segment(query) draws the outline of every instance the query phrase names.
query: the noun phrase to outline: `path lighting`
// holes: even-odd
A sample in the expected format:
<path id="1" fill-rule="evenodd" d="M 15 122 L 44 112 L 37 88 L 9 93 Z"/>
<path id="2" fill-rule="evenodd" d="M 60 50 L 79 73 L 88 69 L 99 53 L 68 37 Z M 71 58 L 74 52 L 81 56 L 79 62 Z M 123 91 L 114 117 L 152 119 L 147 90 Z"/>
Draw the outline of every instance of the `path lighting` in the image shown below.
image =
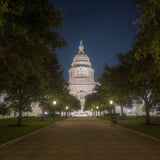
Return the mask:
<path id="1" fill-rule="evenodd" d="M 112 105 L 113 103 L 113 101 L 111 99 L 109 103 Z"/>
<path id="2" fill-rule="evenodd" d="M 64 107 L 66 108 L 66 116 L 67 118 L 67 114 L 69 107 L 68 106 Z"/>
<path id="3" fill-rule="evenodd" d="M 113 124 L 116 124 L 117 122 L 117 118 L 115 112 L 115 106 L 113 101 L 111 99 L 110 102 L 109 102 L 112 107 L 111 120 Z"/>
<path id="4" fill-rule="evenodd" d="M 55 111 L 54 107 L 53 110 L 53 120 L 54 122 Z M 53 103 L 54 106 L 58 103 L 54 100 Z"/>
<path id="5" fill-rule="evenodd" d="M 112 108 L 112 115 L 114 112 L 114 105 L 113 100 L 110 100 L 109 102 Z"/>
<path id="6" fill-rule="evenodd" d="M 97 112 L 97 118 L 98 116 L 98 112 L 99 106 L 96 106 Z"/>
<path id="7" fill-rule="evenodd" d="M 57 103 L 54 99 L 53 104 L 53 105 L 57 105 L 55 104 Z"/>

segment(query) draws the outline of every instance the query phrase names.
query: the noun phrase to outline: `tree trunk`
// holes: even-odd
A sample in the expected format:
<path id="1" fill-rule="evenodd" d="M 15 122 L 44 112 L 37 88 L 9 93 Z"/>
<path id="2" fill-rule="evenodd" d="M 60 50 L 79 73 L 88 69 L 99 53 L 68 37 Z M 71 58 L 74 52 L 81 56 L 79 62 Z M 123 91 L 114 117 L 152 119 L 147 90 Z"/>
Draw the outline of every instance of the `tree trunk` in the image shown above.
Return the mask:
<path id="1" fill-rule="evenodd" d="M 23 109 L 24 105 L 22 95 L 20 99 L 19 97 L 18 109 L 18 113 L 19 111 L 17 122 L 17 126 L 21 126 L 22 124 L 22 117 Z"/>
<path id="2" fill-rule="evenodd" d="M 147 125 L 151 124 L 150 115 L 150 111 L 149 113 L 150 109 L 150 105 L 147 103 L 145 103 L 146 117 L 146 123 Z"/>
<path id="3" fill-rule="evenodd" d="M 116 113 L 116 109 L 114 104 L 113 106 L 113 113 L 115 116 Z"/>
<path id="4" fill-rule="evenodd" d="M 16 109 L 14 109 L 14 118 L 16 118 Z"/>
<path id="5" fill-rule="evenodd" d="M 22 116 L 23 108 L 20 102 L 19 107 L 19 113 L 17 122 L 17 126 L 21 126 L 22 124 Z"/>
<path id="6" fill-rule="evenodd" d="M 101 109 L 100 111 L 100 118 L 101 116 Z"/>
<path id="7" fill-rule="evenodd" d="M 123 118 L 124 114 L 123 109 L 123 105 L 120 105 L 121 111 L 121 115 Z"/>
<path id="8" fill-rule="evenodd" d="M 44 104 L 42 107 L 42 113 L 41 120 L 44 120 Z"/>

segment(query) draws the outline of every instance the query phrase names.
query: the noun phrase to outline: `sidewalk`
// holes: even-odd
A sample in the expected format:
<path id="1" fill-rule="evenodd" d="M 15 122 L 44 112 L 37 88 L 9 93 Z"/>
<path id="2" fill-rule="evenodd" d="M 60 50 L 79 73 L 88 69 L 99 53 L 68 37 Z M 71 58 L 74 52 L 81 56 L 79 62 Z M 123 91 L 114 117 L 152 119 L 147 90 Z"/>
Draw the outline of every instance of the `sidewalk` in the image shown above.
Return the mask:
<path id="1" fill-rule="evenodd" d="M 112 126 L 105 122 L 103 122 L 93 118 L 73 118 L 63 121 L 57 122 L 51 126 L 35 134 L 29 136 L 21 140 L 9 145 L 0 148 L 0 160 L 118 160 L 155 160 L 160 160 L 160 143 L 157 142 L 140 135 L 139 135 L 124 128 L 116 126 Z"/>

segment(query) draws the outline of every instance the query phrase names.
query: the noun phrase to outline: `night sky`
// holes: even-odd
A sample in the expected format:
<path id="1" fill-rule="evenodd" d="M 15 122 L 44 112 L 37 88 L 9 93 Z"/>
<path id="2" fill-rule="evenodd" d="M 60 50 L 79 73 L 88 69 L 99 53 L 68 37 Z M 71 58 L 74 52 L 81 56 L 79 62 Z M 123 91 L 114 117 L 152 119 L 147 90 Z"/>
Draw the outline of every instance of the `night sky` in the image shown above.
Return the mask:
<path id="1" fill-rule="evenodd" d="M 64 72 L 64 76 L 65 80 L 68 80 L 68 69 L 70 68 L 73 58 L 78 51 L 78 47 L 81 40 L 83 40 L 83 46 L 84 44 L 86 54 L 88 55 L 91 61 L 92 65 L 95 70 L 95 80 L 99 79 L 103 70 L 104 64 L 113 65 L 117 63 L 116 54 L 120 52 L 126 53 L 131 47 L 135 39 L 136 27 L 132 24 L 137 18 L 137 9 L 133 1 L 134 0 L 72 0 L 54 0 L 54 4 L 56 8 L 61 8 L 64 15 L 63 25 L 58 31 L 68 42 L 67 46 L 57 51 L 60 63 Z"/>

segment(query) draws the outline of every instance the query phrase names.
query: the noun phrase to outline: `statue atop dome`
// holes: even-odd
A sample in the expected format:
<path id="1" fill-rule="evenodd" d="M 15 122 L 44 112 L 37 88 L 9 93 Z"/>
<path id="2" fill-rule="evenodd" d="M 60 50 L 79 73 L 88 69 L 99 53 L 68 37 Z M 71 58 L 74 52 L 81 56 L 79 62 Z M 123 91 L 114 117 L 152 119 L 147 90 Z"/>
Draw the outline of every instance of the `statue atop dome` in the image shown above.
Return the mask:
<path id="1" fill-rule="evenodd" d="M 84 47 L 82 43 L 82 39 L 80 42 L 79 48 L 79 52 L 77 53 L 84 53 Z"/>

